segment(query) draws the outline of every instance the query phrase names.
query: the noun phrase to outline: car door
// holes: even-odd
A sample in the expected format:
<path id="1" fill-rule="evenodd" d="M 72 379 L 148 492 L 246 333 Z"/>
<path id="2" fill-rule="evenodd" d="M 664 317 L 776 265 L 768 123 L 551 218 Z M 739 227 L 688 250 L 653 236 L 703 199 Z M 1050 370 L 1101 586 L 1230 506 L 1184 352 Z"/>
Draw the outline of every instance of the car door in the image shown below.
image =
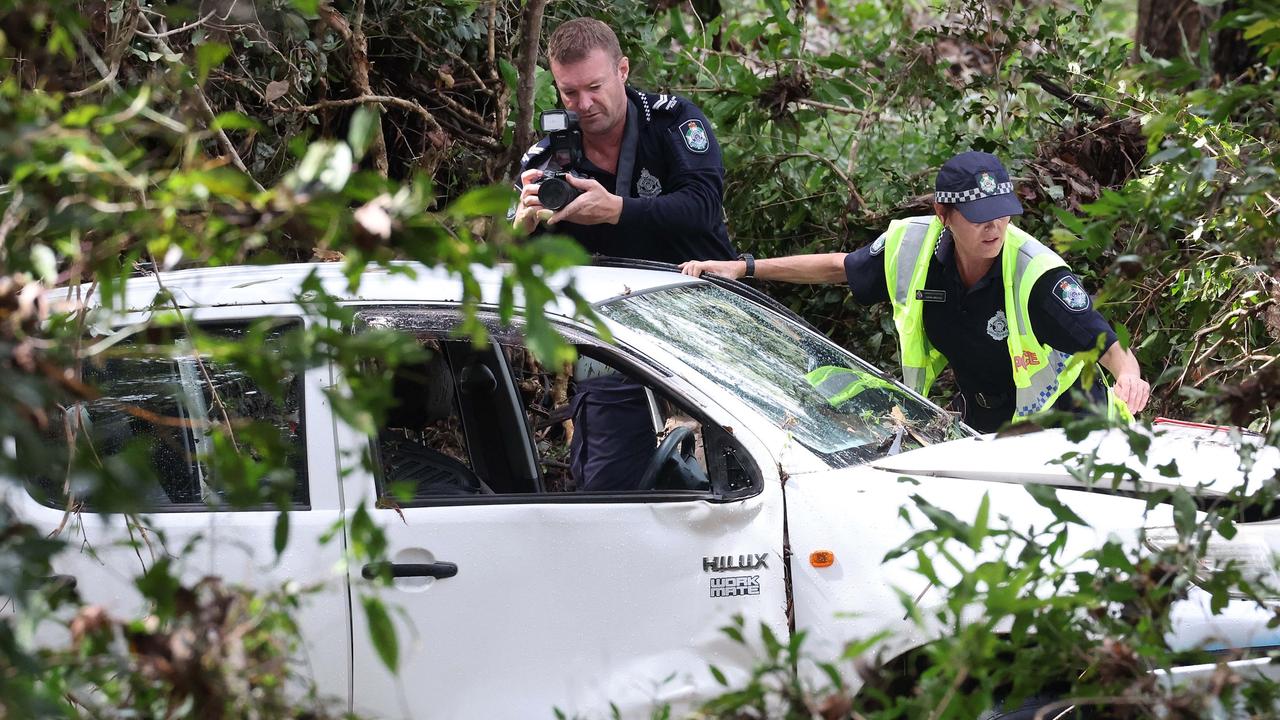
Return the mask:
<path id="1" fill-rule="evenodd" d="M 78 424 L 96 461 L 114 470 L 116 487 L 66 500 L 64 483 L 77 490 L 74 472 L 54 477 L 38 473 L 3 486 L 27 523 L 65 538 L 69 546 L 53 560 L 55 577 L 71 583 L 86 603 L 100 605 L 117 619 L 138 618 L 151 611 L 134 583 L 139 575 L 163 563 L 190 588 L 211 575 L 225 582 L 270 592 L 290 583 L 307 588 L 296 616 L 303 644 L 295 668 L 340 708 L 349 707 L 350 651 L 346 578 L 340 569 L 340 543 L 320 541 L 341 518 L 330 410 L 322 388 L 328 377 L 327 366 L 287 374 L 274 389 L 259 384 L 241 367 L 197 357 L 188 351 L 166 352 L 184 341 L 181 333 L 149 332 L 146 343 L 162 347 L 161 351 L 129 351 L 85 367 L 86 381 L 101 391 L 101 398 L 72 407 L 64 418 Z M 227 485 L 207 460 L 208 437 L 200 429 L 221 417 L 241 428 L 249 421 L 274 430 L 289 459 L 288 478 L 289 544 L 278 557 L 273 549 L 279 511 L 268 504 L 233 510 L 226 501 Z M 252 316 L 228 307 L 216 315 L 204 314 L 198 324 L 204 332 L 230 340 L 240 339 L 264 309 L 254 307 Z M 110 494 L 144 497 L 145 512 L 136 516 L 111 513 Z M 125 466 L 113 466 L 128 452 L 145 456 L 148 473 L 120 472 Z M 267 349 L 303 321 L 286 317 L 268 334 Z M 42 625 L 40 638 L 46 643 L 65 641 L 65 626 L 53 622 Z"/>
<path id="2" fill-rule="evenodd" d="M 403 576 L 384 584 L 367 578 L 380 570 L 358 561 L 351 566 L 353 589 L 361 596 L 380 596 L 391 608 L 400 640 L 398 677 L 385 670 L 359 617 L 354 640 L 355 710 L 396 717 L 550 717 L 555 708 L 569 715 L 604 716 L 614 704 L 624 716 L 646 715 L 652 706 L 709 697 L 718 686 L 708 664 L 740 680 L 755 657 L 720 630 L 738 616 L 756 637 L 762 622 L 785 638 L 787 626 L 782 504 L 775 466 L 748 435 L 725 430 L 730 423 L 643 361 L 578 335 L 579 351 L 594 356 L 578 373 L 623 372 L 642 386 L 655 426 L 693 426 L 698 445 L 681 443 L 699 467 L 681 466 L 692 475 L 670 482 L 665 471 L 653 490 L 575 491 L 567 455 L 565 413 L 580 379 L 543 368 L 512 338 L 478 349 L 450 339 L 447 323 L 422 321 L 430 310 L 380 312 L 377 325 L 442 330 L 414 330 L 432 357 L 423 364 L 397 371 L 395 394 L 400 401 L 377 439 L 342 428 L 351 458 L 371 450 L 376 472 L 351 469 L 366 490 L 364 502 L 388 536 L 387 558 Z M 653 453 L 659 432 L 648 438 Z"/>

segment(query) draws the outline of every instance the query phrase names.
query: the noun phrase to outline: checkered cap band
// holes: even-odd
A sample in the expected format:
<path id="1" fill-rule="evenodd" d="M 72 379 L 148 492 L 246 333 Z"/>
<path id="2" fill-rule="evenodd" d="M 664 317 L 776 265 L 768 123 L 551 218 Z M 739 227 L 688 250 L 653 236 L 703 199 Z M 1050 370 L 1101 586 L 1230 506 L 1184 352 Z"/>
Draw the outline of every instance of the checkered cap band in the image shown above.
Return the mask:
<path id="1" fill-rule="evenodd" d="M 968 202 L 987 197 L 1013 193 L 1013 182 L 1004 182 L 998 184 L 993 192 L 985 193 L 978 187 L 958 192 L 951 192 L 939 191 L 935 193 L 935 201 L 944 204 L 952 204 Z"/>

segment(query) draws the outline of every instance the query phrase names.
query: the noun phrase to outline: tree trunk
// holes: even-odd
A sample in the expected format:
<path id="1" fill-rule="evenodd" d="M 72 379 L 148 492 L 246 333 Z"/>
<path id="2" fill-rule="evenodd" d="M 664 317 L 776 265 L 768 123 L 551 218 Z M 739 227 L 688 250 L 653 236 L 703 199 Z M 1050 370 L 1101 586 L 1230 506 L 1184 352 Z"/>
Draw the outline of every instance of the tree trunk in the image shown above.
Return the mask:
<path id="1" fill-rule="evenodd" d="M 1202 5 L 1194 0 L 1137 0 L 1137 24 L 1135 34 L 1135 47 L 1146 50 L 1153 57 L 1169 59 L 1183 57 L 1194 61 L 1198 56 L 1202 38 L 1208 37 L 1211 63 L 1215 84 L 1235 79 L 1257 62 L 1257 57 L 1238 29 L 1228 28 L 1215 31 L 1211 28 L 1220 18 L 1240 8 L 1240 0 L 1228 0 L 1217 6 Z"/>

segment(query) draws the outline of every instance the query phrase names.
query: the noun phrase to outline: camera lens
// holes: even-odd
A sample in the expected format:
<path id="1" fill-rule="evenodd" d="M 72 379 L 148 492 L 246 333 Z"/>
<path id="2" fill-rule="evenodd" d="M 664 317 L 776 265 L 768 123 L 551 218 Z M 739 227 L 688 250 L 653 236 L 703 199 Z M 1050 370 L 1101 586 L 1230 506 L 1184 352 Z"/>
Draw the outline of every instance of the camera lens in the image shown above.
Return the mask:
<path id="1" fill-rule="evenodd" d="M 544 207 L 553 210 L 561 210 L 581 193 L 564 179 L 554 177 L 543 180 L 539 185 L 538 196 L 539 200 Z"/>

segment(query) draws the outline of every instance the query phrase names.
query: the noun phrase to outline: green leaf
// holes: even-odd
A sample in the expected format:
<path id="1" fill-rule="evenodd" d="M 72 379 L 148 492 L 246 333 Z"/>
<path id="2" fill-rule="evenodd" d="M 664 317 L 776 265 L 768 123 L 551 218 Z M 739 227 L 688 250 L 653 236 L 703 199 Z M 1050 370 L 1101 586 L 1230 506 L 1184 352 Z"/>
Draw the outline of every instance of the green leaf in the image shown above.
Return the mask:
<path id="1" fill-rule="evenodd" d="M 274 547 L 277 558 L 281 555 L 287 546 L 289 533 L 289 513 L 286 511 L 281 511 L 277 518 L 274 534 Z"/>
<path id="2" fill-rule="evenodd" d="M 504 184 L 497 184 L 471 190 L 460 197 L 447 208 L 447 213 L 453 217 L 460 218 L 505 215 L 507 209 L 515 199 L 515 193 L 512 188 Z"/>
<path id="3" fill-rule="evenodd" d="M 44 244 L 37 244 L 31 247 L 30 258 L 32 269 L 41 280 L 50 285 L 55 284 L 57 277 L 57 259 L 54 251 Z"/>
<path id="4" fill-rule="evenodd" d="M 972 549 L 977 550 L 981 548 L 982 542 L 988 533 L 989 514 L 990 510 L 989 494 L 984 493 L 974 523 L 970 529 L 968 544 Z"/>
<path id="5" fill-rule="evenodd" d="M 1027 491 L 1039 505 L 1049 510 L 1060 521 L 1088 527 L 1088 524 L 1073 511 L 1058 500 L 1055 488 L 1042 485 L 1030 484 L 1025 486 Z"/>
<path id="6" fill-rule="evenodd" d="M 206 82 L 211 69 L 219 65 L 230 55 L 231 49 L 228 45 L 217 42 L 205 41 L 196 46 L 197 82 L 202 85 Z"/>
<path id="7" fill-rule="evenodd" d="M 232 111 L 228 111 L 219 114 L 215 117 L 211 125 L 211 129 L 216 130 L 262 130 L 262 124 L 238 112 Z"/>
<path id="8" fill-rule="evenodd" d="M 312 20 L 319 18 L 318 10 L 319 4 L 319 0 L 289 0 L 294 7 L 305 19 Z"/>
<path id="9" fill-rule="evenodd" d="M 721 670 L 716 665 L 709 665 L 709 669 L 712 675 L 719 685 L 727 687 L 728 685 L 728 680 Z"/>
<path id="10" fill-rule="evenodd" d="M 352 150 L 355 160 L 359 160 L 363 157 L 376 134 L 380 128 L 380 113 L 376 106 L 364 105 L 356 110 L 351 119 L 348 135 L 348 144 Z"/>
<path id="11" fill-rule="evenodd" d="M 393 673 L 398 673 L 398 641 L 392 621 L 384 604 L 378 598 L 370 596 L 364 596 L 362 602 L 367 621 L 370 638 L 383 664 Z"/>
<path id="12" fill-rule="evenodd" d="M 1197 508 L 1194 500 L 1188 491 L 1184 488 L 1177 488 L 1172 493 L 1171 501 L 1173 508 L 1174 524 L 1180 536 L 1186 536 L 1190 534 L 1197 524 Z"/>

